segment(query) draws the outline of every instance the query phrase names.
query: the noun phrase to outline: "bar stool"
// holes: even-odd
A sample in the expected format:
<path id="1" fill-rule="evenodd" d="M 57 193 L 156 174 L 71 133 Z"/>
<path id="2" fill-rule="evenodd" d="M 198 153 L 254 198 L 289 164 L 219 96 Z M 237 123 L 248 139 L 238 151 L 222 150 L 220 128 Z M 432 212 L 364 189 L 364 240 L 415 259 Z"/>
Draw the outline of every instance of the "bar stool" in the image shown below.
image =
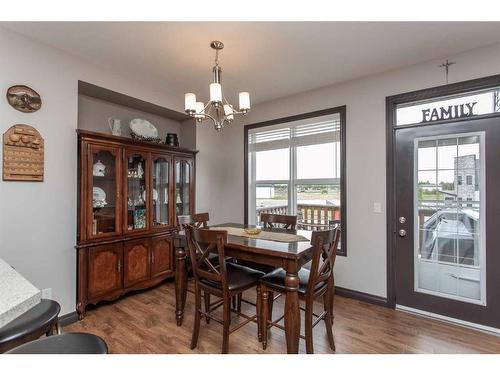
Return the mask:
<path id="1" fill-rule="evenodd" d="M 13 349 L 5 354 L 108 354 L 108 349 L 107 345 L 103 339 L 95 335 L 87 333 L 67 333 L 60 335 L 47 337 L 34 341 L 26 343 Z"/>
<path id="2" fill-rule="evenodd" d="M 333 318 L 334 277 L 333 272 L 340 235 L 340 225 L 333 230 L 317 231 L 312 233 L 311 242 L 314 246 L 310 270 L 303 268 L 299 271 L 299 284 L 298 291 L 299 299 L 305 301 L 305 308 L 301 307 L 301 310 L 305 311 L 305 335 L 300 337 L 306 340 L 306 350 L 308 354 L 314 353 L 313 346 L 313 328 L 323 319 L 331 349 L 335 352 L 335 344 L 332 330 Z M 279 322 L 285 317 L 283 316 L 275 320 L 272 319 L 272 298 L 269 294 L 271 290 L 282 293 L 286 292 L 285 281 L 286 273 L 281 267 L 262 277 L 259 282 L 260 292 L 260 308 L 259 319 L 261 327 L 263 348 L 266 349 L 268 329 L 275 327 L 285 329 Z M 323 296 L 324 310 L 319 316 L 313 312 L 314 300 Z M 312 317 L 316 318 L 314 322 Z"/>
<path id="3" fill-rule="evenodd" d="M 51 335 L 55 332 L 60 333 L 59 321 L 58 317 L 60 310 L 60 305 L 55 301 L 47 299 L 42 299 L 40 303 L 36 305 L 0 329 L 0 353 L 4 352 L 21 344 L 37 339 L 44 334 Z"/>

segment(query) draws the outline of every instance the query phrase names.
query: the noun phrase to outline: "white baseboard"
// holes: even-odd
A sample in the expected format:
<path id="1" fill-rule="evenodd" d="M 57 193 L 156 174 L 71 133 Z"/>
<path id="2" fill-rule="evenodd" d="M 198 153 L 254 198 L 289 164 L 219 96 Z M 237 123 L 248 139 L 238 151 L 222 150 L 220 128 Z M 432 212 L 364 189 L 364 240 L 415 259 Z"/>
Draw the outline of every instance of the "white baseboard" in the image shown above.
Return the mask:
<path id="1" fill-rule="evenodd" d="M 466 327 L 481 331 L 498 336 L 500 336 L 500 329 L 470 322 L 441 315 L 417 309 L 405 306 L 400 305 L 396 305 L 396 310 L 398 310 L 415 314 L 432 318 L 438 320 L 450 323 L 457 325 Z"/>

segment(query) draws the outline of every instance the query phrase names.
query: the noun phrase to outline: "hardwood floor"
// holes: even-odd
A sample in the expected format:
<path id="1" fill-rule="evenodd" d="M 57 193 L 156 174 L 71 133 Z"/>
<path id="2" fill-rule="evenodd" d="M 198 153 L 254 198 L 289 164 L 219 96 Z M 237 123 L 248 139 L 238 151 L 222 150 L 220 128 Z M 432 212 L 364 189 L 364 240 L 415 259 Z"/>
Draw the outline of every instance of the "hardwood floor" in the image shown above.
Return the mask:
<path id="1" fill-rule="evenodd" d="M 213 321 L 207 325 L 203 319 L 197 348 L 191 352 L 190 346 L 193 318 L 194 295 L 188 292 L 184 322 L 181 327 L 176 326 L 175 313 L 175 295 L 173 282 L 169 282 L 147 291 L 127 296 L 115 302 L 100 305 L 96 308 L 89 310 L 85 319 L 64 328 L 65 331 L 91 332 L 100 336 L 107 342 L 111 353 L 220 353 L 222 340 L 222 326 Z M 500 337 L 415 315 L 365 303 L 356 300 L 335 296 L 334 317 L 334 334 L 337 353 L 500 353 Z M 269 335 L 268 349 L 264 351 L 257 339 L 257 324 L 250 323 L 230 335 L 229 353 L 286 353 L 284 332 L 274 327 Z M 318 324 L 314 329 L 314 353 L 333 353 L 329 350 L 324 324 Z M 283 305 L 283 297 L 275 303 L 274 312 L 275 317 L 282 313 Z M 305 353 L 305 342 L 300 340 L 300 353 Z M 250 313 L 254 307 L 244 304 L 242 308 Z M 244 297 L 253 301 L 255 295 L 249 294 Z M 233 324 L 238 321 L 235 316 Z M 318 311 L 322 308 L 318 305 Z"/>

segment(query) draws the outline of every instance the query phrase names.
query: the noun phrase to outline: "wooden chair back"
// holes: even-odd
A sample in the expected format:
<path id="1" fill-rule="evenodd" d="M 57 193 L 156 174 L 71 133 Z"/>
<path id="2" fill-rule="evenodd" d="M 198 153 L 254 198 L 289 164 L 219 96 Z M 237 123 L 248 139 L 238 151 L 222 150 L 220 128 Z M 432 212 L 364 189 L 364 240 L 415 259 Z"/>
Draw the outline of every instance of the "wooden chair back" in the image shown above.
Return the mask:
<path id="1" fill-rule="evenodd" d="M 192 214 L 192 218 L 196 228 L 201 228 L 199 227 L 207 228 L 208 226 L 209 217 L 209 213 L 207 212 L 203 213 L 197 213 L 193 215 Z"/>
<path id="2" fill-rule="evenodd" d="M 311 238 L 311 243 L 314 247 L 310 271 L 310 277 L 307 288 L 307 294 L 311 295 L 319 283 L 327 283 L 332 276 L 336 258 L 336 250 L 337 250 L 340 238 L 340 225 L 338 225 L 333 230 L 313 231 Z"/>
<path id="3" fill-rule="evenodd" d="M 207 228 L 208 226 L 209 217 L 209 213 L 196 213 L 198 214 L 190 215 L 180 215 L 177 217 L 177 221 L 180 228 L 183 229 L 184 225 L 188 224 L 192 224 L 193 225 L 197 228 L 204 227 L 202 228 Z"/>
<path id="4" fill-rule="evenodd" d="M 191 215 L 181 215 L 177 216 L 177 222 L 180 229 L 184 229 L 184 226 L 187 224 L 193 224 L 193 219 Z"/>
<path id="5" fill-rule="evenodd" d="M 295 230 L 297 222 L 297 216 L 287 215 L 275 214 L 265 213 L 260 214 L 260 219 L 263 224 L 264 228 L 273 228 L 277 227 L 276 224 L 281 224 L 281 227 L 287 229 Z"/>
<path id="6" fill-rule="evenodd" d="M 221 231 L 206 229 L 200 229 L 191 224 L 186 224 L 185 229 L 191 263 L 193 268 L 193 274 L 197 283 L 201 279 L 206 279 L 221 283 L 224 290 L 227 286 L 227 278 L 225 260 L 224 248 L 227 241 L 227 231 Z M 209 258 L 209 254 L 216 251 L 218 255 L 218 264 L 212 263 Z"/>

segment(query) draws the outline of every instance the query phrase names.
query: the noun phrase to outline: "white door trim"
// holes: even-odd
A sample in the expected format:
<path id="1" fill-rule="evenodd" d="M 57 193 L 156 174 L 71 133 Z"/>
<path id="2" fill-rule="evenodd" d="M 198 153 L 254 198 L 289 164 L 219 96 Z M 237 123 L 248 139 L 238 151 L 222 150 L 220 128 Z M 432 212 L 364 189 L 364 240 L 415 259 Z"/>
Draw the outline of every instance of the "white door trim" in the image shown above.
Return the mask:
<path id="1" fill-rule="evenodd" d="M 417 309 L 401 305 L 396 304 L 396 310 L 402 311 L 431 318 L 437 320 L 443 321 L 449 323 L 470 328 L 498 336 L 500 336 L 500 329 L 470 322 L 441 315 Z"/>

